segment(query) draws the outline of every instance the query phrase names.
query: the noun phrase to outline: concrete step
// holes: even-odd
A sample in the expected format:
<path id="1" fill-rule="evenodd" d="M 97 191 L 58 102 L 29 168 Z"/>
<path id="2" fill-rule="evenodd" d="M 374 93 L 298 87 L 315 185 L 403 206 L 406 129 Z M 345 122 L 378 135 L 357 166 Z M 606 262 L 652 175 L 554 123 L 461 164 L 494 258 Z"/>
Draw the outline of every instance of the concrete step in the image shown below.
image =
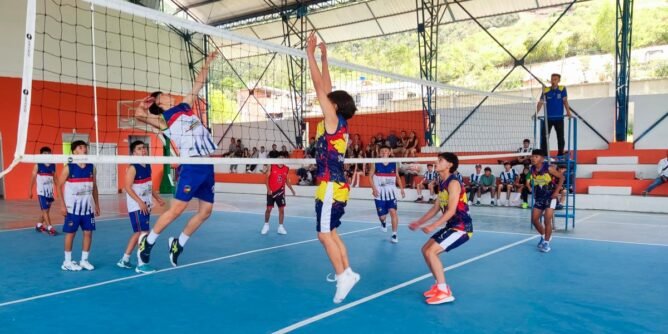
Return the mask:
<path id="1" fill-rule="evenodd" d="M 632 191 L 632 187 L 612 186 L 588 186 L 588 194 L 609 195 L 631 195 Z"/>
<path id="2" fill-rule="evenodd" d="M 637 156 L 600 156 L 596 159 L 597 164 L 622 165 L 627 164 L 638 164 L 639 160 Z"/>
<path id="3" fill-rule="evenodd" d="M 642 212 L 649 213 L 668 213 L 668 197 L 653 197 L 609 195 L 583 194 L 576 195 L 576 209 L 583 209 L 608 210 L 619 211 Z"/>
<path id="4" fill-rule="evenodd" d="M 631 194 L 636 195 L 640 195 L 654 180 L 639 180 L 617 179 L 596 179 L 578 178 L 576 181 L 576 192 L 579 194 L 589 193 L 590 187 L 594 186 L 615 187 L 631 187 Z M 651 194 L 654 196 L 668 196 L 668 184 L 663 184 L 653 190 Z"/>
<path id="5" fill-rule="evenodd" d="M 632 180 L 636 179 L 636 173 L 633 171 L 595 171 L 591 173 L 593 179 L 615 179 Z"/>

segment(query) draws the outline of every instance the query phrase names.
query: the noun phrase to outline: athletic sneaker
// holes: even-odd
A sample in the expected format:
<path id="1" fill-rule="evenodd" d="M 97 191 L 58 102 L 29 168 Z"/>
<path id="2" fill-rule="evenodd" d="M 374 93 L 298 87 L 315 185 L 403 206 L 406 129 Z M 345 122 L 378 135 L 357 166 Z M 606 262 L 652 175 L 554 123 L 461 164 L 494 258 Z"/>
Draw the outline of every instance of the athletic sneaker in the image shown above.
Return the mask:
<path id="1" fill-rule="evenodd" d="M 135 269 L 135 272 L 140 273 L 152 273 L 156 271 L 155 269 L 148 264 L 140 264 L 142 265 L 138 265 Z"/>
<path id="2" fill-rule="evenodd" d="M 495 206 L 495 203 L 492 199 L 491 204 L 491 206 Z"/>
<path id="3" fill-rule="evenodd" d="M 345 272 L 337 278 L 337 289 L 334 297 L 333 302 L 337 304 L 342 302 L 355 285 L 360 279 L 360 275 L 351 271 L 351 273 Z"/>
<path id="4" fill-rule="evenodd" d="M 140 237 L 138 243 L 137 255 L 141 262 L 144 263 L 149 263 L 150 259 L 150 254 L 151 250 L 154 245 L 149 243 L 148 243 L 147 239 L 148 233 L 144 233 L 140 235 Z"/>
<path id="5" fill-rule="evenodd" d="M 286 229 L 284 228 L 283 224 L 279 224 L 277 231 L 278 234 L 282 235 L 286 235 L 287 233 Z"/>
<path id="6" fill-rule="evenodd" d="M 262 228 L 261 233 L 262 235 L 266 235 L 268 232 L 270 228 L 269 224 L 267 223 L 265 223 Z"/>
<path id="7" fill-rule="evenodd" d="M 540 249 L 542 246 L 544 242 L 545 242 L 543 237 L 541 237 L 537 245 L 538 248 Z"/>
<path id="8" fill-rule="evenodd" d="M 542 252 L 546 253 L 551 251 L 551 246 L 550 248 L 549 242 L 543 242 L 542 246 L 538 249 Z"/>
<path id="9" fill-rule="evenodd" d="M 446 291 L 444 291 L 437 288 L 434 295 L 426 300 L 427 304 L 434 305 L 451 302 L 455 300 L 455 299 L 448 285 Z"/>
<path id="10" fill-rule="evenodd" d="M 432 198 L 430 198 L 428 202 L 428 204 L 433 204 L 434 203 L 434 199 Z"/>
<path id="11" fill-rule="evenodd" d="M 121 268 L 128 269 L 134 268 L 133 267 L 132 263 L 128 260 L 129 261 L 125 261 L 122 259 L 120 259 L 117 263 L 116 265 Z"/>
<path id="12" fill-rule="evenodd" d="M 421 196 L 417 198 L 414 202 L 422 202 L 423 201 L 423 197 Z"/>
<path id="13" fill-rule="evenodd" d="M 397 242 L 398 244 L 398 237 L 395 233 L 393 236 L 392 234 L 391 241 L 391 242 L 396 244 Z"/>
<path id="14" fill-rule="evenodd" d="M 388 230 L 387 231 L 387 226 L 386 222 L 381 222 L 381 228 L 382 232 L 387 232 Z"/>
<path id="15" fill-rule="evenodd" d="M 183 252 L 183 248 L 179 243 L 177 238 L 170 237 L 168 240 L 169 246 L 169 258 L 171 263 L 173 267 L 177 266 L 177 263 L 179 255 Z"/>
<path id="16" fill-rule="evenodd" d="M 477 200 L 475 204 L 476 205 L 480 205 L 481 204 L 479 200 Z"/>
<path id="17" fill-rule="evenodd" d="M 52 227 L 51 229 L 47 229 L 47 233 L 51 236 L 56 236 L 57 234 L 56 229 Z"/>
<path id="18" fill-rule="evenodd" d="M 91 271 L 95 269 L 95 268 L 91 263 L 86 260 L 81 260 L 83 261 L 80 261 L 79 266 L 83 269 L 87 269 L 85 270 Z"/>
<path id="19" fill-rule="evenodd" d="M 565 207 L 561 204 L 557 204 L 555 209 L 557 210 L 561 210 Z"/>
<path id="20" fill-rule="evenodd" d="M 527 202 L 523 202 L 521 205 L 522 209 L 526 209 L 528 208 L 528 204 Z"/>
<path id="21" fill-rule="evenodd" d="M 41 233 L 41 232 L 45 232 L 46 230 L 45 226 L 44 225 L 40 226 L 35 225 L 37 226 L 35 226 L 35 231 Z"/>
<path id="22" fill-rule="evenodd" d="M 434 296 L 438 293 L 438 284 L 435 284 L 431 286 L 429 290 L 423 293 L 423 296 L 426 298 L 430 298 Z"/>
<path id="23" fill-rule="evenodd" d="M 77 261 L 64 261 L 61 267 L 62 270 L 67 271 L 79 271 L 83 269 L 75 262 Z"/>

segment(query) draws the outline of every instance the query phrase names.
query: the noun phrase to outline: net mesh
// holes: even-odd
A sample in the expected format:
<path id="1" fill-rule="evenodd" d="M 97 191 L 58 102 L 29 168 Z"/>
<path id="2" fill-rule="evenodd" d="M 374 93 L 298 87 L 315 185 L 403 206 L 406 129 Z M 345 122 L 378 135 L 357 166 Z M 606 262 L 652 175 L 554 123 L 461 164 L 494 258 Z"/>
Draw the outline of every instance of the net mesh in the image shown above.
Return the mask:
<path id="1" fill-rule="evenodd" d="M 88 157 L 74 157 L 96 163 L 124 163 L 128 162 L 246 164 L 273 163 L 263 159 L 262 151 L 303 149 L 308 157 L 312 152 L 310 143 L 322 114 L 310 81 L 304 52 L 284 40 L 268 42 L 182 19 L 121 1 L 38 0 L 36 12 L 31 14 L 35 18 L 34 51 L 30 65 L 33 74 L 29 117 L 26 124 L 18 124 L 27 131 L 24 151 L 16 152 L 24 162 L 64 162 L 72 159 L 69 149 L 70 142 L 80 139 L 93 144 Z M 482 155 L 515 152 L 525 138 L 533 138 L 535 102 L 525 97 L 486 93 L 392 74 L 390 68 L 383 71 L 331 59 L 329 65 L 334 90 L 347 90 L 354 98 L 359 111 L 350 121 L 349 158 L 376 158 L 379 143 L 393 146 L 393 158 L 402 158 L 406 161 L 430 161 L 434 158 L 424 154 L 445 151 Z M 215 51 L 220 55 L 210 68 L 207 84 L 192 107 L 203 123 L 209 128 L 218 147 L 209 160 L 178 157 L 164 149 L 170 145 L 168 137 L 136 120 L 134 114 L 138 101 L 154 91 L 166 92 L 178 98 L 188 94 L 206 55 Z M 433 117 L 435 131 L 428 137 L 434 144 L 427 147 L 425 132 L 430 118 L 423 112 L 423 89 L 426 85 L 436 89 Z M 148 143 L 150 157 L 130 157 L 129 146 L 136 139 Z M 38 152 L 42 146 L 52 147 L 54 154 L 42 157 Z M 306 163 L 311 161 L 294 159 L 294 163 Z"/>

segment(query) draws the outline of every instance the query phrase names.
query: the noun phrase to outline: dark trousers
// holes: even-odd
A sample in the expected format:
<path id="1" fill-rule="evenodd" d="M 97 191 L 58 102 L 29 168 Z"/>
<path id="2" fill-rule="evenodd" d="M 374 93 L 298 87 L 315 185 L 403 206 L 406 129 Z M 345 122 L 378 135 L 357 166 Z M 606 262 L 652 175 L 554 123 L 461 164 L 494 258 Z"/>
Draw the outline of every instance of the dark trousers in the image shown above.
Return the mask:
<path id="1" fill-rule="evenodd" d="M 548 127 L 547 136 L 546 133 L 544 120 L 541 124 L 541 149 L 546 152 L 549 157 L 549 152 L 547 152 L 547 144 L 552 127 L 556 130 L 558 146 L 558 154 L 559 156 L 563 155 L 564 151 L 565 144 L 564 133 L 564 119 L 556 119 L 552 120 L 548 119 L 547 123 Z"/>
<path id="2" fill-rule="evenodd" d="M 530 192 L 530 188 L 527 188 L 526 186 L 522 188 L 521 195 L 521 199 L 523 203 L 527 203 L 528 201 L 528 195 Z"/>

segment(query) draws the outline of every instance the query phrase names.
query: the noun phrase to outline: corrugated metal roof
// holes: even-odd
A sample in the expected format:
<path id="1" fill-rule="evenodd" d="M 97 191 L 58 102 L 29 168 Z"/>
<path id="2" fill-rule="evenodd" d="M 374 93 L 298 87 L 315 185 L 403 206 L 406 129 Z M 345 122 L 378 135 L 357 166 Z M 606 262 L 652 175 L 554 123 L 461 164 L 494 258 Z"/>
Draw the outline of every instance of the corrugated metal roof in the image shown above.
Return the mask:
<path id="1" fill-rule="evenodd" d="M 283 25 L 280 19 L 280 7 L 293 8 L 301 3 L 310 7 L 307 18 L 309 30 L 315 29 L 328 44 L 381 36 L 406 31 L 415 30 L 417 24 L 416 1 L 410 0 L 313 0 L 309 1 L 265 0 L 222 1 L 218 0 L 171 0 L 180 7 L 187 10 L 200 21 L 214 25 L 225 24 L 225 27 L 238 33 L 265 40 L 269 40 L 279 43 L 283 40 Z M 470 20 L 470 16 L 461 7 L 466 9 L 473 17 L 480 18 L 565 5 L 570 4 L 573 0 L 460 0 L 458 4 L 453 0 L 447 0 L 447 8 L 441 22 L 445 24 Z M 581 2 L 589 0 L 575 0 Z M 259 16 L 263 18 L 252 19 Z"/>

